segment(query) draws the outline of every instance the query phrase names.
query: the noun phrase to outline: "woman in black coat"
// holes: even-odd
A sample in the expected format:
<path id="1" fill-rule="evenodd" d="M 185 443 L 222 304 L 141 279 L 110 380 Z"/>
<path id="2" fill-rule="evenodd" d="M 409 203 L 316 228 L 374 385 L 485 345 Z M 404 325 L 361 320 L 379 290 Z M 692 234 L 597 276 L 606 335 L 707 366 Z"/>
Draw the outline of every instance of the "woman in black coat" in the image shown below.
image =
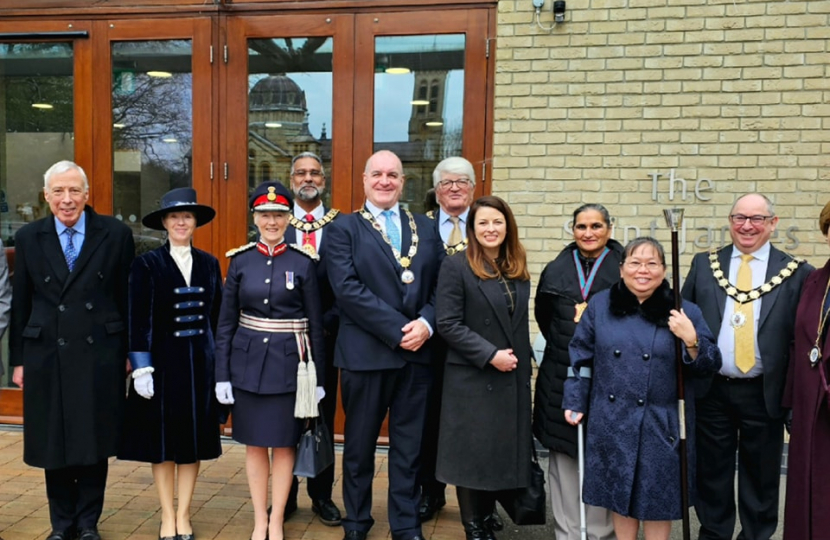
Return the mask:
<path id="1" fill-rule="evenodd" d="M 529 337 L 528 309 L 530 285 L 525 251 L 519 241 L 516 223 L 509 206 L 498 197 L 483 197 L 472 203 L 467 224 L 468 249 L 445 260 L 440 271 L 436 295 L 436 316 L 437 330 L 447 343 L 448 351 L 445 368 L 436 475 L 440 481 L 456 485 L 461 517 L 467 540 L 490 540 L 496 537 L 483 520 L 491 513 L 497 491 L 529 486 L 532 442 L 531 425 L 531 347 Z"/>
<path id="2" fill-rule="evenodd" d="M 558 256 L 545 267 L 538 284 L 535 301 L 535 314 L 538 325 L 546 341 L 544 356 L 537 375 L 534 400 L 533 431 L 537 439 L 550 451 L 548 479 L 556 540 L 578 540 L 580 536 L 580 524 L 578 490 L 579 484 L 577 457 L 577 430 L 565 421 L 562 408 L 563 387 L 570 365 L 568 346 L 583 310 L 592 296 L 619 281 L 619 266 L 624 247 L 610 238 L 612 229 L 610 216 L 606 208 L 598 204 L 584 204 L 573 212 L 573 242 L 566 246 Z M 610 510 L 590 506 L 586 512 L 588 538 L 602 540 L 614 537 Z"/>
<path id="3" fill-rule="evenodd" d="M 190 245 L 195 228 L 209 223 L 215 215 L 214 209 L 196 203 L 196 191 L 190 188 L 173 189 L 162 197 L 161 209 L 145 216 L 141 222 L 148 228 L 167 231 L 168 240 L 166 244 L 135 259 L 130 274 L 129 302 L 130 314 L 129 336 L 133 386 L 127 400 L 125 422 L 119 458 L 152 463 L 152 470 L 162 509 L 159 537 L 164 539 L 193 540 L 193 531 L 190 519 L 190 505 L 201 460 L 214 459 L 221 455 L 218 409 L 213 393 L 214 381 L 214 337 L 221 299 L 222 279 L 217 258 Z M 174 489 L 178 486 L 178 509 L 174 509 Z"/>

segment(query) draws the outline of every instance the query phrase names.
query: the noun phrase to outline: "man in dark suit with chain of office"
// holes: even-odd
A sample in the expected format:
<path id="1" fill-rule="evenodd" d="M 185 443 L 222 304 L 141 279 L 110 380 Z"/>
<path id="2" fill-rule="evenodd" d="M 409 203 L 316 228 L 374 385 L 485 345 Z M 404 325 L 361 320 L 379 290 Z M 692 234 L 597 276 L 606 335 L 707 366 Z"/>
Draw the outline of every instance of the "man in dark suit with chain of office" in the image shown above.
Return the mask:
<path id="1" fill-rule="evenodd" d="M 290 219 L 290 226 L 286 232 L 286 242 L 300 246 L 310 255 L 319 257 L 316 265 L 322 305 L 325 340 L 325 381 L 319 384 L 324 387 L 325 395 L 321 402 L 323 418 L 332 433 L 337 403 L 338 371 L 333 362 L 339 319 L 338 312 L 326 269 L 326 256 L 328 241 L 327 228 L 339 215 L 339 210 L 325 208 L 322 201 L 326 186 L 326 177 L 321 158 L 312 152 L 304 152 L 293 157 L 291 171 L 291 184 L 295 197 L 293 214 Z M 334 481 L 334 463 L 316 477 L 307 479 L 307 491 L 312 502 L 312 510 L 326 526 L 335 526 L 341 524 L 341 513 L 332 500 L 332 488 Z M 286 518 L 297 509 L 298 482 L 295 476 L 285 511 Z"/>
<path id="2" fill-rule="evenodd" d="M 101 540 L 96 527 L 103 508 L 109 457 L 117 453 L 125 398 L 128 276 L 135 249 L 131 229 L 112 217 L 99 215 L 87 205 L 89 184 L 83 169 L 68 160 L 54 164 L 45 174 L 44 194 L 53 215 L 24 226 L 15 235 L 15 265 L 10 340 L 10 365 L 14 368 L 13 379 L 24 391 L 24 461 L 30 466 L 44 468 L 52 531 L 46 540 Z"/>
<path id="3" fill-rule="evenodd" d="M 697 381 L 696 428 L 698 502 L 695 507 L 701 524 L 699 539 L 732 539 L 734 531 L 736 513 L 734 491 L 735 455 L 738 451 L 738 514 L 741 524 L 740 539 L 765 540 L 770 538 L 777 528 L 780 472 L 785 412 L 781 405 L 796 311 L 802 284 L 813 267 L 771 246 L 770 239 L 778 222 L 772 202 L 762 194 L 750 193 L 737 198 L 729 215 L 731 244 L 719 250 L 695 255 L 683 288 L 683 297 L 699 305 L 709 327 L 717 337 L 723 360 L 723 368 L 713 377 Z"/>
<path id="4" fill-rule="evenodd" d="M 343 519 L 346 540 L 364 540 L 375 521 L 371 515 L 376 443 L 384 417 L 389 413 L 388 504 L 389 522 L 393 540 L 423 540 L 418 511 L 419 499 L 418 471 L 423 431 L 432 376 L 429 340 L 435 327 L 434 289 L 441 257 L 441 243 L 430 220 L 422 215 L 414 215 L 399 204 L 405 180 L 400 159 L 390 151 L 379 151 L 369 158 L 363 174 L 365 205 L 354 213 L 337 220 L 326 233 L 329 237 L 327 270 L 340 312 L 340 326 L 335 355 L 335 365 L 341 369 L 341 390 L 346 417 L 343 462 L 343 492 L 346 515 Z"/>

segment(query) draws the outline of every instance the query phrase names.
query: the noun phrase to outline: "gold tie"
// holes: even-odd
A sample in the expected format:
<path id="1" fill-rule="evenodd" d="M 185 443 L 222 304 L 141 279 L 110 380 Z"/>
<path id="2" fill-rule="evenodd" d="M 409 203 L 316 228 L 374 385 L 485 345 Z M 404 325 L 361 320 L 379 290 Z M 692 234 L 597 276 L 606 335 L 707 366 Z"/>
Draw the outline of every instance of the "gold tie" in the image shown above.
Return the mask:
<path id="1" fill-rule="evenodd" d="M 454 246 L 462 242 L 463 238 L 462 233 L 460 227 L 460 221 L 459 217 L 455 216 L 450 216 L 449 219 L 453 224 L 453 227 L 448 240 L 448 245 Z"/>
<path id="2" fill-rule="evenodd" d="M 744 324 L 735 328 L 735 360 L 736 366 L 743 373 L 747 373 L 755 364 L 754 308 L 753 302 L 735 303 L 735 313 L 743 313 Z M 749 263 L 753 259 L 753 255 L 741 255 L 742 260 L 737 273 L 737 288 L 743 292 L 751 291 L 752 287 L 752 271 Z"/>

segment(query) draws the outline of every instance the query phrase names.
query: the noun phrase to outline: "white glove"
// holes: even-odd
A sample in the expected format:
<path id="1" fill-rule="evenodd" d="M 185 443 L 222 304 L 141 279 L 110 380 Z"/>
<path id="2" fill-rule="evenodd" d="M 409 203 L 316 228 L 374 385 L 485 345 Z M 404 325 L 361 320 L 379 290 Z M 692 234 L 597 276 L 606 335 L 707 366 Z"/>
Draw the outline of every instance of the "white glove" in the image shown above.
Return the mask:
<path id="1" fill-rule="evenodd" d="M 154 387 L 152 373 L 145 373 L 140 375 L 134 379 L 134 386 L 137 393 L 142 397 L 146 399 L 151 399 L 154 394 Z"/>
<path id="2" fill-rule="evenodd" d="M 230 405 L 234 404 L 234 400 L 231 383 L 229 382 L 217 382 L 215 387 L 215 391 L 216 397 L 219 402 L 224 405 Z"/>
<path id="3" fill-rule="evenodd" d="M 317 386 L 316 389 L 316 403 L 319 404 L 321 400 L 325 397 L 326 393 L 324 388 L 321 386 Z"/>

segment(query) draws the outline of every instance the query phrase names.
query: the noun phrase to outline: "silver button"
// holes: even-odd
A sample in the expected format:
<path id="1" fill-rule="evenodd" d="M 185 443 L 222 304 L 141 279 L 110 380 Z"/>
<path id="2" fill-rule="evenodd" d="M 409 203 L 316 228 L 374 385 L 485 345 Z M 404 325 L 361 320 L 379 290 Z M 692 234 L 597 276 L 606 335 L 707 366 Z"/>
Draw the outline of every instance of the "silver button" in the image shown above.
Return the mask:
<path id="1" fill-rule="evenodd" d="M 269 278 L 265 280 L 265 283 L 268 284 L 271 282 L 270 278 Z"/>
<path id="2" fill-rule="evenodd" d="M 269 302 L 269 300 L 268 299 L 264 299 L 264 304 L 268 304 Z"/>
<path id="3" fill-rule="evenodd" d="M 267 343 L 269 340 L 268 338 L 264 338 L 263 341 L 263 343 Z"/>
<path id="4" fill-rule="evenodd" d="M 272 263 L 271 259 L 270 261 L 269 259 L 266 264 L 269 265 L 273 264 Z"/>

